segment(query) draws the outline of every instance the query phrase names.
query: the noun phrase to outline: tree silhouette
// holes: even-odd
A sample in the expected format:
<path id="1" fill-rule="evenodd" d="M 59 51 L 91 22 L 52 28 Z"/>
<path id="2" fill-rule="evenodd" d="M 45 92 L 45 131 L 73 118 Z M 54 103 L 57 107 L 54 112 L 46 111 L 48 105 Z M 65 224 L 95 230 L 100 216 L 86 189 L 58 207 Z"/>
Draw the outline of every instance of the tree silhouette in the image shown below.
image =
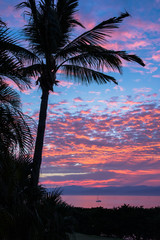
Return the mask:
<path id="1" fill-rule="evenodd" d="M 42 153 L 45 129 L 45 125 L 47 113 L 49 91 L 54 91 L 53 87 L 58 84 L 56 77 L 57 70 L 62 70 L 68 77 L 72 77 L 82 83 L 88 84 L 95 82 L 98 84 L 104 84 L 108 82 L 113 82 L 117 85 L 117 82 L 115 78 L 102 72 L 104 67 L 113 71 L 118 70 L 121 74 L 122 62 L 121 58 L 127 61 L 132 61 L 144 66 L 143 62 L 137 55 L 131 55 L 124 51 L 119 51 L 109 50 L 103 47 L 102 46 L 106 38 L 110 36 L 112 30 L 118 28 L 118 24 L 122 22 L 124 18 L 129 16 L 128 12 L 123 13 L 118 17 L 111 18 L 102 22 L 90 30 L 85 32 L 73 40 L 71 40 L 71 33 L 76 26 L 84 27 L 75 17 L 76 8 L 78 4 L 78 0 L 57 0 L 56 5 L 54 0 L 40 0 L 36 2 L 35 0 L 28 0 L 17 5 L 17 8 L 26 8 L 27 22 L 24 28 L 25 35 L 34 54 L 36 54 L 40 62 L 23 69 L 24 73 L 30 75 L 39 76 L 37 82 L 41 89 L 42 93 L 38 127 L 33 162 L 34 163 L 32 175 L 33 185 L 38 185 L 40 168 L 42 159 Z"/>

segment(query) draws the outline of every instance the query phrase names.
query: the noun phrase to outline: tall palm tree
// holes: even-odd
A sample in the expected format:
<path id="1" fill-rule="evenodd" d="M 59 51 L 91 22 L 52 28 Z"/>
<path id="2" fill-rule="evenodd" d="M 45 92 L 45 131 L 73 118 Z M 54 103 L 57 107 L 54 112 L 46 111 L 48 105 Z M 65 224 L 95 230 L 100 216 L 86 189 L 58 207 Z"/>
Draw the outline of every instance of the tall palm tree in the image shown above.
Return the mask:
<path id="1" fill-rule="evenodd" d="M 94 82 L 101 84 L 111 82 L 117 83 L 115 78 L 103 72 L 103 67 L 105 67 L 109 70 L 118 70 L 121 74 L 122 63 L 121 59 L 128 61 L 132 61 L 144 66 L 143 61 L 135 55 L 131 55 L 123 51 L 119 51 L 109 50 L 101 46 L 114 28 L 118 28 L 118 24 L 122 22 L 123 19 L 129 16 L 128 12 L 123 13 L 118 17 L 111 18 L 102 22 L 90 30 L 85 32 L 73 40 L 71 40 L 71 33 L 76 26 L 84 27 L 75 17 L 76 8 L 78 4 L 78 0 L 57 0 L 55 5 L 55 0 L 40 0 L 37 2 L 34 0 L 28 0 L 17 5 L 17 8 L 27 8 L 26 13 L 28 17 L 28 22 L 24 29 L 25 34 L 32 50 L 40 59 L 39 63 L 26 68 L 26 73 L 40 76 L 39 77 L 37 82 L 42 90 L 41 104 L 40 109 L 37 135 L 33 160 L 34 164 L 32 175 L 33 185 L 38 185 L 40 168 L 42 159 L 42 153 L 46 118 L 49 92 L 53 90 L 54 85 L 58 84 L 56 77 L 56 73 L 61 69 L 69 77 L 77 78 L 79 82 L 87 84 Z"/>

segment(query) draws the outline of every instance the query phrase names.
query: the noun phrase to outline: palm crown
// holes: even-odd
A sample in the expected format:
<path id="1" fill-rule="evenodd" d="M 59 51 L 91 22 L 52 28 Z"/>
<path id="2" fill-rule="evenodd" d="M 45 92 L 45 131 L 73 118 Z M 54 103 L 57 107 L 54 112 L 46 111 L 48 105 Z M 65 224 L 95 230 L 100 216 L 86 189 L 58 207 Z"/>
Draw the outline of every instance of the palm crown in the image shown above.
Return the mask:
<path id="1" fill-rule="evenodd" d="M 95 80 L 98 83 L 105 83 L 109 81 L 117 82 L 114 78 L 102 73 L 104 65 L 109 70 L 117 70 L 121 72 L 122 63 L 121 59 L 136 62 L 144 66 L 143 61 L 135 55 L 128 54 L 124 51 L 107 50 L 101 46 L 105 42 L 106 37 L 110 36 L 112 30 L 119 27 L 118 25 L 124 18 L 130 16 L 127 12 L 122 14 L 118 17 L 114 17 L 102 22 L 90 30 L 85 32 L 72 41 L 70 39 L 70 32 L 77 26 L 84 26 L 76 20 L 74 13 L 76 12 L 75 8 L 79 5 L 77 0 L 58 0 L 57 5 L 55 5 L 53 0 L 41 0 L 36 7 L 35 1 L 29 0 L 18 5 L 19 8 L 26 7 L 29 9 L 25 12 L 29 17 L 28 23 L 24 29 L 27 38 L 33 51 L 40 57 L 40 64 L 33 65 L 26 70 L 31 74 L 35 74 L 39 72 L 41 76 L 38 81 L 41 87 L 49 90 L 53 90 L 53 85 L 57 83 L 55 73 L 61 68 L 67 76 L 74 77 L 78 77 L 79 80 L 86 83 L 90 83 Z"/>

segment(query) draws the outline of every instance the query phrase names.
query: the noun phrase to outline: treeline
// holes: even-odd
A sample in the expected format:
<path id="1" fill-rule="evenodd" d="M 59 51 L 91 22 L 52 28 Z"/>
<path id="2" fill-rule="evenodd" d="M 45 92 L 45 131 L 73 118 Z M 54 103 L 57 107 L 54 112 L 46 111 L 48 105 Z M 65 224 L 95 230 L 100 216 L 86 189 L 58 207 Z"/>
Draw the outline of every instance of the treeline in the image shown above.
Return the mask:
<path id="1" fill-rule="evenodd" d="M 113 236 L 121 238 L 128 237 L 133 237 L 129 239 L 140 240 L 154 240 L 160 240 L 160 207 L 150 208 L 151 209 L 146 209 L 142 207 L 135 207 L 127 205 L 122 206 L 117 208 L 109 209 L 105 209 L 101 207 L 88 209 L 80 208 L 72 208 L 72 216 L 74 224 L 74 231 L 86 234 L 97 235 Z"/>

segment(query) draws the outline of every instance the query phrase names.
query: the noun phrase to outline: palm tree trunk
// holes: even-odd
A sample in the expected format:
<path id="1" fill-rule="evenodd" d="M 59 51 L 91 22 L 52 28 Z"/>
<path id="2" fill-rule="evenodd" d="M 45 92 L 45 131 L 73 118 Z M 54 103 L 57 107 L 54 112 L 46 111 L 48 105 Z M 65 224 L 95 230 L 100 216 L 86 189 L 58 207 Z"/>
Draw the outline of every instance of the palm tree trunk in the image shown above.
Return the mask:
<path id="1" fill-rule="evenodd" d="M 46 121 L 47 113 L 48 101 L 49 91 L 47 90 L 42 89 L 41 105 L 40 107 L 39 120 L 37 134 L 36 140 L 34 153 L 33 160 L 33 168 L 32 172 L 31 179 L 32 186 L 36 187 L 38 185 L 40 170 L 40 168 L 42 160 L 42 153 L 43 145 L 45 130 Z"/>

